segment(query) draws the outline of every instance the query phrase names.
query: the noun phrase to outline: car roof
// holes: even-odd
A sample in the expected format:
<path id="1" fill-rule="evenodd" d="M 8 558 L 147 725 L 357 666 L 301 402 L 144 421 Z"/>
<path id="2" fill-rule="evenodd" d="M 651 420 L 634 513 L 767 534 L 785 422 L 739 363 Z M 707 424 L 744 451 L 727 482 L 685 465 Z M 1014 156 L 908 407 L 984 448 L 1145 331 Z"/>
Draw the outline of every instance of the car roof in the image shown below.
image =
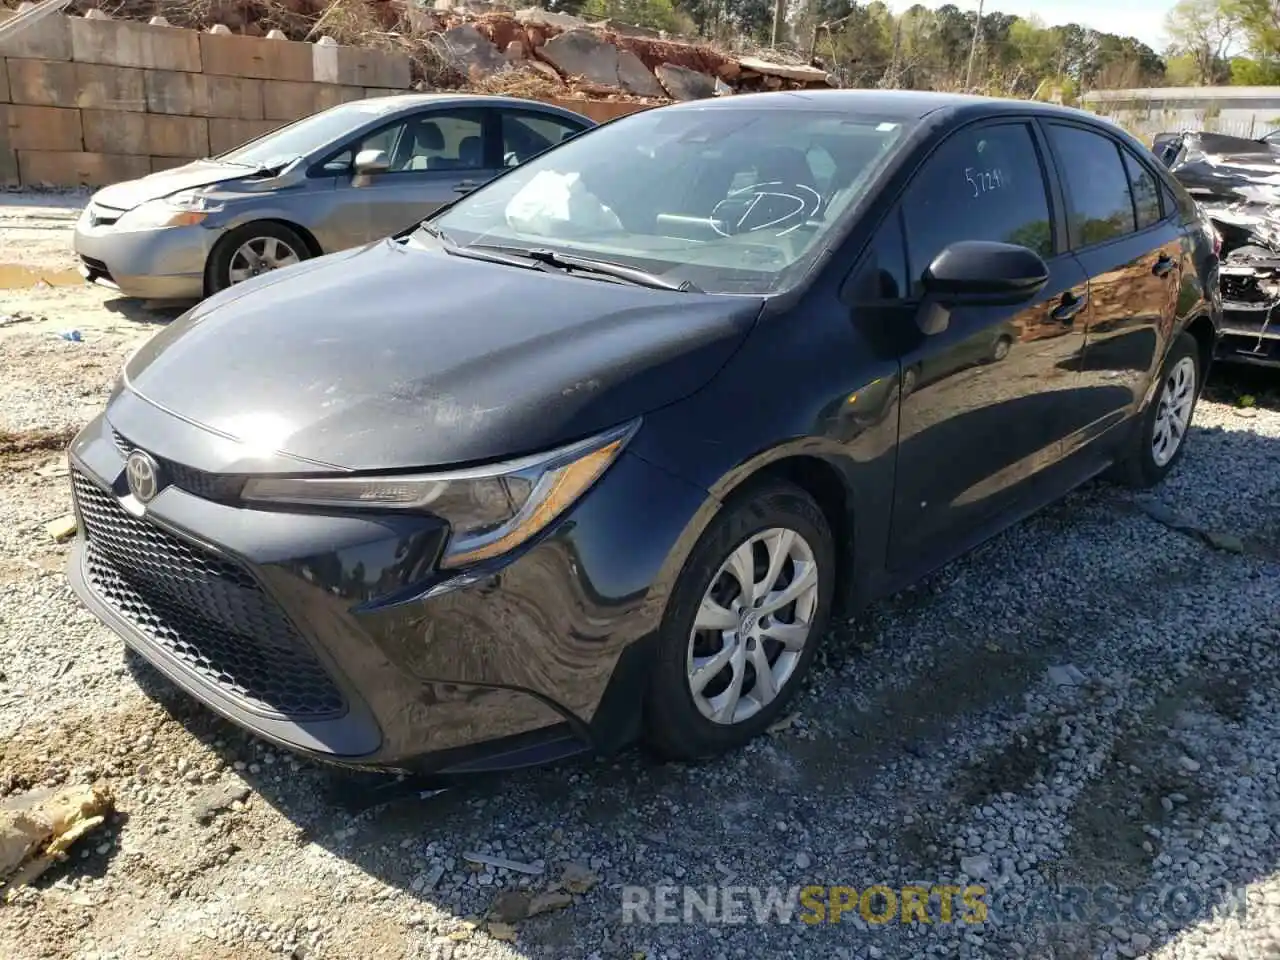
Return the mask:
<path id="1" fill-rule="evenodd" d="M 972 119 L 1015 112 L 1088 120 L 1096 124 L 1102 122 L 1097 115 L 1076 109 L 1043 102 L 931 91 L 848 89 L 819 89 L 797 91 L 754 93 L 690 101 L 665 107 L 664 110 L 710 108 L 728 110 L 844 110 L 906 120 L 930 118 L 940 120 L 952 115 L 957 119 Z"/>
<path id="2" fill-rule="evenodd" d="M 458 93 L 423 93 L 408 92 L 347 101 L 351 105 L 357 104 L 380 108 L 387 113 L 430 106 L 519 106 L 545 110 L 550 112 L 567 113 L 573 112 L 549 103 L 525 98 L 493 95 Z"/>

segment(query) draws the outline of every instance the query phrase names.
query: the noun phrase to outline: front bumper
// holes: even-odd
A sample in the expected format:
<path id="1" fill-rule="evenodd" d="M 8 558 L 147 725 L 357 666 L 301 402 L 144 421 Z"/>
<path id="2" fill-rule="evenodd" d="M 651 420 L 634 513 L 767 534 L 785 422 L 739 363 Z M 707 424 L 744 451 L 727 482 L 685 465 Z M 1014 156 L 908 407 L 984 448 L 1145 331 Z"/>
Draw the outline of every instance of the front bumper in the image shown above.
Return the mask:
<path id="1" fill-rule="evenodd" d="M 142 230 L 121 230 L 112 225 L 93 225 L 86 213 L 75 226 L 73 249 L 80 260 L 81 274 L 89 281 L 117 289 L 126 296 L 154 300 L 200 300 L 204 295 L 204 271 L 208 256 L 219 233 L 201 226 L 174 227 Z"/>
<path id="2" fill-rule="evenodd" d="M 78 533 L 69 568 L 70 584 L 86 606 L 172 681 L 219 713 L 263 738 L 321 759 L 352 765 L 444 773 L 521 766 L 588 749 L 608 752 L 631 739 L 638 724 L 650 639 L 662 613 L 661 576 L 668 554 L 707 495 L 626 453 L 543 539 L 492 567 L 446 578 L 433 569 L 446 531 L 426 516 L 332 515 L 253 510 L 207 497 L 215 482 L 193 494 L 199 472 L 169 464 L 172 480 L 137 518 L 123 507 L 125 441 L 101 415 L 78 436 L 70 451 Z"/>

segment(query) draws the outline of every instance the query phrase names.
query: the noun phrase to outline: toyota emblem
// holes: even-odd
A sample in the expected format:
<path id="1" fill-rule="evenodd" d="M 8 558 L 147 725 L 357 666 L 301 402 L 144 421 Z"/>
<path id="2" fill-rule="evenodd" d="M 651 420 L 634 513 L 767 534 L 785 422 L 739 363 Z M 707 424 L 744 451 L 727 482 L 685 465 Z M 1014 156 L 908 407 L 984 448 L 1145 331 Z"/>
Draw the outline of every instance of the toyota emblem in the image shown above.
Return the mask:
<path id="1" fill-rule="evenodd" d="M 126 459 L 126 476 L 129 490 L 138 501 L 145 503 L 153 499 L 159 491 L 159 467 L 155 460 L 148 454 L 140 450 L 133 450 Z"/>

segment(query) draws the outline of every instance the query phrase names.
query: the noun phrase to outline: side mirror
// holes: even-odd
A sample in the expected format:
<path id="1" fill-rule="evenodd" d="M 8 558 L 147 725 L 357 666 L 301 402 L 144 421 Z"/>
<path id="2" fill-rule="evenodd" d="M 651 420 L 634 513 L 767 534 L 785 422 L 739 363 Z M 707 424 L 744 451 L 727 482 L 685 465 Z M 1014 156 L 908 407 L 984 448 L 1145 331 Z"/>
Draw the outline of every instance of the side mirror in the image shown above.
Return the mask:
<path id="1" fill-rule="evenodd" d="M 944 331 L 948 327 L 950 308 L 966 305 L 1013 305 L 1026 302 L 1042 290 L 1048 281 L 1048 267 L 1037 253 L 1024 246 L 986 241 L 961 241 L 944 248 L 926 269 L 923 278 L 925 297 L 919 316 L 921 332 L 931 335 Z"/>
<path id="2" fill-rule="evenodd" d="M 356 156 L 353 166 L 353 170 L 356 175 L 370 175 L 384 173 L 389 170 L 389 160 L 385 150 L 367 149 L 359 152 Z"/>

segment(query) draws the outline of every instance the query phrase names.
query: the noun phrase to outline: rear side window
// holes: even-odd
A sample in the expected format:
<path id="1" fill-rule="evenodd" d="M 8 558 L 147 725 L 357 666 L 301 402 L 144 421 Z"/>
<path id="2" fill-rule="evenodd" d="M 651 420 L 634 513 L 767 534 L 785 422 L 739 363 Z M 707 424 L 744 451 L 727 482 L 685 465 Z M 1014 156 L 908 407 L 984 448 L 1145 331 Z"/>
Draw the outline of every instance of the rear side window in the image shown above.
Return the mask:
<path id="1" fill-rule="evenodd" d="M 1065 178 L 1069 194 L 1071 240 L 1074 247 L 1085 247 L 1111 240 L 1133 232 L 1137 229 L 1129 179 L 1116 143 L 1108 138 L 1081 128 L 1052 124 L 1049 128 L 1049 135 Z"/>
<path id="2" fill-rule="evenodd" d="M 949 244 L 964 240 L 986 240 L 1024 245 L 1047 257 L 1053 253 L 1050 211 L 1041 161 L 1031 129 L 1024 123 L 1000 123 L 967 128 L 952 135 L 926 162 L 906 191 L 904 203 L 910 268 L 913 281 L 912 295 L 919 295 L 924 268 Z"/>
<path id="3" fill-rule="evenodd" d="M 1154 176 L 1131 152 L 1121 149 L 1126 169 L 1137 218 L 1137 229 L 1142 230 L 1159 222 L 1162 216 L 1159 190 Z"/>

